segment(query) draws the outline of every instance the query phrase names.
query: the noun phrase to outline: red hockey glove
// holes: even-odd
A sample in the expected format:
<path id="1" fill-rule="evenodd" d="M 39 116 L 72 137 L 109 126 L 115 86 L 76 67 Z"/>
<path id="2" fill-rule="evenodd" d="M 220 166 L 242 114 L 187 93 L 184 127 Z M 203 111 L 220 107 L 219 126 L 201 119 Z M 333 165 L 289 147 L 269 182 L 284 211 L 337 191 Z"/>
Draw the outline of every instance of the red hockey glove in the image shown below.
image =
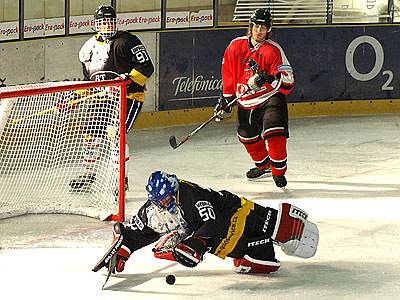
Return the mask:
<path id="1" fill-rule="evenodd" d="M 122 272 L 124 269 L 126 261 L 128 260 L 131 254 L 131 252 L 127 246 L 122 245 L 122 247 L 118 250 L 117 255 L 115 270 L 118 272 Z"/>
<path id="2" fill-rule="evenodd" d="M 120 249 L 118 249 L 117 254 L 115 268 L 116 269 L 111 271 L 115 274 L 115 271 L 120 272 L 124 271 L 125 263 L 129 258 L 131 254 L 130 250 L 127 246 L 123 245 L 122 245 Z M 113 227 L 113 243 L 120 238 L 120 235 L 124 236 L 125 229 L 124 229 L 122 224 L 115 223 Z"/>
<path id="3" fill-rule="evenodd" d="M 202 261 L 204 253 L 206 252 L 206 244 L 205 240 L 199 237 L 191 237 L 181 242 L 176 246 L 174 250 L 173 255 L 176 261 L 185 266 L 191 268 L 197 266 L 198 263 Z"/>

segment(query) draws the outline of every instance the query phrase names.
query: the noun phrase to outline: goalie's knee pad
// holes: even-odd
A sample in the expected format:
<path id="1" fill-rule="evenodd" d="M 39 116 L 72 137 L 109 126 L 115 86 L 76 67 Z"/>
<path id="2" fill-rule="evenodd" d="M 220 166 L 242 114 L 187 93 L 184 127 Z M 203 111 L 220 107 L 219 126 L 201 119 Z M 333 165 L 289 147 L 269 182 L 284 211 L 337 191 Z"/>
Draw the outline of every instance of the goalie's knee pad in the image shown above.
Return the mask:
<path id="1" fill-rule="evenodd" d="M 284 203 L 279 206 L 277 218 L 273 234 L 271 238 L 280 245 L 283 252 L 288 255 L 304 258 L 309 258 L 315 255 L 317 249 L 319 238 L 319 234 L 317 225 L 307 220 L 308 214 L 301 209 L 293 205 L 286 203 Z"/>
<path id="2" fill-rule="evenodd" d="M 233 259 L 234 265 L 233 270 L 238 273 L 264 273 L 268 274 L 269 273 L 276 272 L 280 267 L 280 263 L 279 261 L 275 259 L 270 261 L 266 260 L 259 260 L 249 257 L 251 256 L 245 255 L 243 258 L 239 259 Z"/>

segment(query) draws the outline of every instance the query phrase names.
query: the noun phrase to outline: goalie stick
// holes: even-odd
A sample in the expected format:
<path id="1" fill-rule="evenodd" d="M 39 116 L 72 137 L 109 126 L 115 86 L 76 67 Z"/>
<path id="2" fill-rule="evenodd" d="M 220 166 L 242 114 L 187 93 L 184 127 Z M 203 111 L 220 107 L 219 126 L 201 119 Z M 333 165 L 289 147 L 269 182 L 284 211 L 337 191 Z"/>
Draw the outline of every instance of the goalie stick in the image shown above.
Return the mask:
<path id="1" fill-rule="evenodd" d="M 106 266 L 108 270 L 106 279 L 102 287 L 102 289 L 103 289 L 111 275 L 114 272 L 116 264 L 117 254 L 118 250 L 121 248 L 123 240 L 123 235 L 121 231 L 121 227 L 119 222 L 118 224 L 118 222 L 114 224 L 115 239 L 107 251 L 104 255 L 98 262 L 92 270 L 93 272 L 97 272 L 98 271 L 102 268 Z"/>
<path id="2" fill-rule="evenodd" d="M 169 141 L 170 144 L 173 149 L 177 148 L 184 143 L 192 136 L 195 134 L 212 121 L 220 116 L 223 111 L 222 109 L 213 114 L 209 119 L 200 125 L 186 136 L 180 139 L 179 143 L 174 135 L 170 136 Z M 225 109 L 232 106 L 238 99 L 242 97 L 250 91 L 247 91 L 235 98 L 230 102 L 229 102 L 225 108 Z"/>

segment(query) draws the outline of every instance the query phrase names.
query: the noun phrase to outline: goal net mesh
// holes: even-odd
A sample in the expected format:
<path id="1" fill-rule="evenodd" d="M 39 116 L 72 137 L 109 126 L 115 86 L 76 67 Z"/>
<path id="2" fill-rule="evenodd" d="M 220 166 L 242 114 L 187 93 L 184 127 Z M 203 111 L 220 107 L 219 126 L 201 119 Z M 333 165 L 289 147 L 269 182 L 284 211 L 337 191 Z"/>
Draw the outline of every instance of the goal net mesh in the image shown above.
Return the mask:
<path id="1" fill-rule="evenodd" d="M 110 215 L 118 215 L 121 203 L 119 197 L 120 159 L 120 133 L 126 134 L 120 130 L 121 92 L 124 85 L 120 83 L 113 85 L 110 80 L 109 85 L 94 86 L 95 83 L 67 83 L 63 82 L 11 87 L 0 88 L 0 219 L 30 213 L 62 213 L 77 214 L 100 218 Z"/>

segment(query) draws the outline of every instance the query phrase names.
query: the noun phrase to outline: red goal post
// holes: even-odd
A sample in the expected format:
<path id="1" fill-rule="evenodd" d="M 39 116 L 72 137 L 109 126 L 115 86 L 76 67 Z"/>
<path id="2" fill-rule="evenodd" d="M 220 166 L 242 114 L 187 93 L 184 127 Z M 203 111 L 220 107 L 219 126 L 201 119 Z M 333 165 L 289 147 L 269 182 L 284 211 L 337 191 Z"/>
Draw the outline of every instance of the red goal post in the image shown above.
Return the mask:
<path id="1" fill-rule="evenodd" d="M 97 82 L 55 82 L 4 87 L 0 89 L 0 219 L 31 213 L 66 213 L 84 215 L 106 220 L 125 221 L 125 156 L 126 134 L 125 122 L 126 112 L 126 81 L 120 79 Z M 83 186 L 73 184 L 73 178 L 91 175 Z"/>

